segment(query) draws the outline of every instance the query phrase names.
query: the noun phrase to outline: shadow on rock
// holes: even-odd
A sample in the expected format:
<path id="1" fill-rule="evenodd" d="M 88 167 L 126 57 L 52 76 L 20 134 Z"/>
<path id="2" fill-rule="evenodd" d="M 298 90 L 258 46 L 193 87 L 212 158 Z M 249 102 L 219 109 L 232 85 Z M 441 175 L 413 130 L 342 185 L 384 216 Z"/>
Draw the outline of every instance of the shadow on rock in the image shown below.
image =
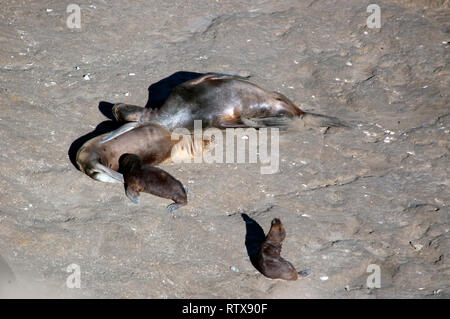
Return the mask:
<path id="1" fill-rule="evenodd" d="M 186 71 L 178 71 L 167 77 L 149 86 L 148 91 L 149 95 L 148 100 L 145 107 L 148 108 L 158 109 L 163 105 L 169 96 L 172 90 L 177 86 L 187 81 L 209 74 L 216 74 L 222 76 L 231 76 L 240 78 L 247 79 L 251 76 L 244 76 L 234 75 L 212 72 L 205 73 L 201 73 Z"/>
<path id="2" fill-rule="evenodd" d="M 9 291 L 12 286 L 16 281 L 16 279 L 14 273 L 5 260 L 1 255 L 0 257 L 0 297 L 4 295 Z"/>
<path id="3" fill-rule="evenodd" d="M 100 123 L 95 129 L 95 130 L 87 134 L 80 137 L 73 142 L 70 146 L 68 153 L 69 158 L 72 164 L 79 170 L 78 166 L 76 163 L 76 159 L 77 153 L 84 143 L 91 139 L 103 134 L 108 133 L 120 127 L 123 124 L 117 122 L 108 120 Z"/>
<path id="4" fill-rule="evenodd" d="M 113 114 L 112 109 L 115 104 L 103 101 L 101 101 L 98 106 L 99 110 L 103 115 L 111 120 L 115 121 L 115 118 Z"/>
<path id="5" fill-rule="evenodd" d="M 258 260 L 258 254 L 259 248 L 265 239 L 264 231 L 260 225 L 246 214 L 241 214 L 242 217 L 246 224 L 246 231 L 245 244 L 247 251 L 248 255 L 253 266 L 259 271 Z"/>
<path id="6" fill-rule="evenodd" d="M 184 82 L 197 78 L 201 76 L 205 75 L 205 73 L 201 73 L 185 71 L 179 71 L 149 86 L 148 91 L 149 95 L 147 103 L 145 107 L 148 108 L 160 108 L 164 104 L 171 92 L 173 88 Z"/>

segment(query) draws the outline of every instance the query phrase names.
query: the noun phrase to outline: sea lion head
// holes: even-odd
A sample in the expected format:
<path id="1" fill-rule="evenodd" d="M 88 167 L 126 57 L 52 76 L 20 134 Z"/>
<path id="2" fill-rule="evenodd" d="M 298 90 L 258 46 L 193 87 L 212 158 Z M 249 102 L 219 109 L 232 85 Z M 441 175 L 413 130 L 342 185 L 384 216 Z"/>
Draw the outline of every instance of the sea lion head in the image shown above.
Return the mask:
<path id="1" fill-rule="evenodd" d="M 280 244 L 284 240 L 286 236 L 286 232 L 284 226 L 281 221 L 280 219 L 276 218 L 274 219 L 273 219 L 271 223 L 271 227 L 269 233 L 267 234 L 266 241 L 267 241 L 273 244 Z"/>
<path id="2" fill-rule="evenodd" d="M 129 171 L 130 170 L 135 167 L 141 167 L 142 163 L 140 157 L 135 154 L 126 153 L 122 155 L 121 155 L 119 159 L 119 172 Z"/>

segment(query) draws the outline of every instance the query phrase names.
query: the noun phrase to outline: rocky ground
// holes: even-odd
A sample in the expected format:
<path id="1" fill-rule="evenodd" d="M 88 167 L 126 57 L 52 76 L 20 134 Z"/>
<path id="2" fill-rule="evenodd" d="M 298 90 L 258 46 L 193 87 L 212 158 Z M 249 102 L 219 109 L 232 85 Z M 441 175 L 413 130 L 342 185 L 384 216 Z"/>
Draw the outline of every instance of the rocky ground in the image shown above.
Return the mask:
<path id="1" fill-rule="evenodd" d="M 381 28 L 367 28 L 368 2 L 354 0 L 228 1 L 220 0 L 130 1 L 75 1 L 81 8 L 81 29 L 68 29 L 66 7 L 74 1 L 24 1 L 4 0 L 0 9 L 0 295 L 9 297 L 182 298 L 450 298 L 449 230 L 450 30 L 450 3 L 446 0 L 376 1 L 381 9 Z M 165 212 L 168 200 L 144 194 L 138 206 L 127 199 L 121 185 L 96 182 L 76 169 L 69 156 L 80 140 L 100 124 L 109 126 L 101 106 L 119 102 L 146 105 L 148 86 L 178 71 L 215 72 L 249 75 L 253 83 L 285 94 L 305 110 L 336 116 L 354 124 L 354 128 L 322 130 L 302 127 L 301 121 L 280 135 L 280 170 L 277 174 L 261 175 L 260 164 L 170 164 L 163 167 L 190 188 L 189 204 L 172 215 Z M 250 231 L 259 225 L 267 232 L 273 217 L 280 217 L 288 231 L 282 255 L 300 269 L 311 269 L 310 277 L 292 283 L 266 279 L 251 264 L 245 243 Z M 81 289 L 66 287 L 67 267 L 72 264 L 80 266 Z M 368 264 L 380 266 L 381 288 L 367 289 Z"/>

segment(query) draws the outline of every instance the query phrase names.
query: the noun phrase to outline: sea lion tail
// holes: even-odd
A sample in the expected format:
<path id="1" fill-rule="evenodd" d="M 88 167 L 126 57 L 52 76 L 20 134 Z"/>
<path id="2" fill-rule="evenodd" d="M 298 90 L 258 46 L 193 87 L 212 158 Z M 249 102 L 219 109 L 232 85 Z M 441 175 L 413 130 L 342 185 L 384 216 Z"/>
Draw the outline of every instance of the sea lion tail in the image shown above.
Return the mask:
<path id="1" fill-rule="evenodd" d="M 349 128 L 352 126 L 346 122 L 342 120 L 335 117 L 319 114 L 307 112 L 304 112 L 304 113 L 301 117 L 306 125 L 308 126 L 315 127 L 344 127 Z"/>

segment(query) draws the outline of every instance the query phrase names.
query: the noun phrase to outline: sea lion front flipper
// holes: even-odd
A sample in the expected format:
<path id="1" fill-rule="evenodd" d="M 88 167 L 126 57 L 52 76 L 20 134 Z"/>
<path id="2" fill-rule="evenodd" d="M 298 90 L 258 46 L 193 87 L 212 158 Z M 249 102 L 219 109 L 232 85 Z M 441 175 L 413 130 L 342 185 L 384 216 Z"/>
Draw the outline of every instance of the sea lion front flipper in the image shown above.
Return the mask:
<path id="1" fill-rule="evenodd" d="M 214 73 L 210 72 L 212 73 L 207 73 L 208 75 L 212 75 L 214 76 L 209 78 L 212 79 L 231 79 L 248 80 L 251 76 L 249 75 L 245 76 L 230 74 L 218 73 Z"/>
<path id="2" fill-rule="evenodd" d="M 125 187 L 125 191 L 126 195 L 130 200 L 136 204 L 138 204 L 140 199 L 140 194 L 138 191 L 126 184 Z"/>
<path id="3" fill-rule="evenodd" d="M 138 122 L 131 122 L 123 125 L 117 129 L 111 132 L 107 135 L 101 139 L 100 143 L 104 143 L 117 137 L 137 127 L 140 123 Z"/>
<path id="4" fill-rule="evenodd" d="M 103 182 L 117 182 L 124 183 L 124 179 L 122 174 L 115 171 L 97 162 L 93 167 L 93 171 L 96 173 L 95 178 L 96 179 Z"/>
<path id="5" fill-rule="evenodd" d="M 113 106 L 112 111 L 113 115 L 117 122 L 134 122 L 138 121 L 141 117 L 145 110 L 145 108 L 140 106 L 128 104 L 121 103 L 117 103 Z"/>

